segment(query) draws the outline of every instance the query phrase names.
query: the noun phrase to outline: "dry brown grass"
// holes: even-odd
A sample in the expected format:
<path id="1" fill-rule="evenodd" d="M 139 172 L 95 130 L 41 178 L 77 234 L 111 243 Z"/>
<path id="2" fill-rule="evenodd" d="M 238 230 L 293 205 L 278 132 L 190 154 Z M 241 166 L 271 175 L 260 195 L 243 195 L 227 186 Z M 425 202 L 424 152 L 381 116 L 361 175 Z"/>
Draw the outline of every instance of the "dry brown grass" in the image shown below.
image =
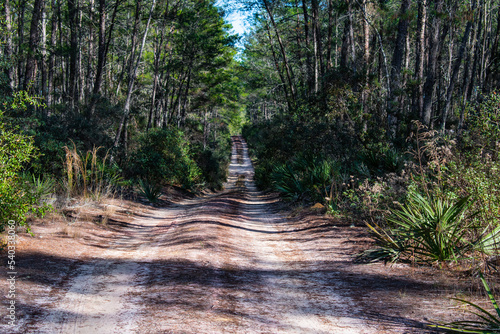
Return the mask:
<path id="1" fill-rule="evenodd" d="M 77 227 L 69 224 L 68 224 L 64 226 L 63 227 L 61 232 L 65 235 L 72 238 L 79 239 L 83 237 L 84 235 L 83 231 Z"/>
<path id="2" fill-rule="evenodd" d="M 104 207 L 103 211 L 102 211 L 100 224 L 104 226 L 107 226 L 108 223 L 110 218 L 114 216 L 117 210 L 117 208 L 113 205 L 109 204 L 105 204 Z"/>

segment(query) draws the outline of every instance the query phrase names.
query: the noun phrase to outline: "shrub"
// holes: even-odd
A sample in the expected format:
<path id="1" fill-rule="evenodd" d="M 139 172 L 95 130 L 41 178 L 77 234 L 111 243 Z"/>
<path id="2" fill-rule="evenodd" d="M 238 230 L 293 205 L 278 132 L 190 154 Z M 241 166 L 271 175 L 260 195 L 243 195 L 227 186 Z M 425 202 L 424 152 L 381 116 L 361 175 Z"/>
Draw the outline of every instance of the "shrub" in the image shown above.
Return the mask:
<path id="1" fill-rule="evenodd" d="M 120 186 L 122 180 L 121 171 L 115 163 L 109 163 L 107 153 L 102 159 L 97 155 L 100 148 L 96 148 L 83 154 L 79 152 L 74 143 L 72 148 L 65 146 L 66 157 L 64 166 L 65 168 L 65 184 L 67 196 L 77 196 L 81 195 L 85 198 L 91 198 L 95 200 L 108 196 L 114 192 L 114 190 Z"/>
<path id="2" fill-rule="evenodd" d="M 219 152 L 208 149 L 204 149 L 196 154 L 196 162 L 200 169 L 202 174 L 203 179 L 206 183 L 206 186 L 212 189 L 217 190 L 222 189 L 223 183 L 226 179 L 227 174 L 226 170 L 229 160 L 227 156 L 220 156 Z"/>
<path id="3" fill-rule="evenodd" d="M 148 183 L 148 181 L 139 179 L 138 183 L 139 189 L 139 193 L 140 195 L 145 197 L 149 202 L 154 204 L 154 203 L 158 202 L 159 197 L 161 196 L 162 192 L 161 186 L 160 186 L 156 184 L 152 184 Z"/>
<path id="4" fill-rule="evenodd" d="M 179 130 L 174 128 L 166 129 L 154 129 L 138 138 L 137 147 L 130 157 L 129 163 L 130 165 L 129 173 L 131 177 L 144 180 L 151 184 L 177 184 L 189 189 L 193 187 L 198 183 L 202 181 L 200 169 L 192 158 L 191 155 L 189 142 L 184 138 L 184 134 Z"/>
<path id="5" fill-rule="evenodd" d="M 340 165 L 335 162 L 317 158 L 305 157 L 300 157 L 289 163 L 282 165 L 276 164 L 271 175 L 272 184 L 274 189 L 279 192 L 286 198 L 293 200 L 303 200 L 323 203 L 328 196 L 333 197 L 333 187 L 337 184 L 331 181 L 338 179 L 340 174 Z"/>
<path id="6" fill-rule="evenodd" d="M 471 224 L 464 218 L 464 214 L 473 202 L 467 197 L 461 198 L 455 201 L 441 198 L 427 197 L 422 195 L 413 189 L 409 190 L 407 204 L 401 206 L 400 210 L 393 210 L 388 219 L 389 226 L 385 229 L 368 224 L 381 247 L 364 254 L 377 259 L 388 259 L 394 261 L 404 257 L 416 262 L 442 262 L 459 259 L 472 249 L 472 244 L 465 238 Z"/>
<path id="7" fill-rule="evenodd" d="M 46 211 L 50 209 L 50 206 L 40 200 L 39 194 L 31 189 L 30 185 L 25 183 L 19 175 L 25 165 L 33 159 L 36 155 L 36 150 L 31 137 L 22 134 L 16 129 L 9 128 L 4 118 L 2 111 L 0 109 L 0 215 L 0 230 L 4 229 L 6 223 L 10 220 L 14 220 L 19 225 L 24 225 L 29 228 L 26 223 L 26 214 L 31 213 L 38 215 L 43 215 Z M 9 104 L 4 103 L 4 107 L 8 105 L 12 109 L 24 108 L 27 103 L 36 103 L 29 96 L 23 93 L 18 93 Z"/>

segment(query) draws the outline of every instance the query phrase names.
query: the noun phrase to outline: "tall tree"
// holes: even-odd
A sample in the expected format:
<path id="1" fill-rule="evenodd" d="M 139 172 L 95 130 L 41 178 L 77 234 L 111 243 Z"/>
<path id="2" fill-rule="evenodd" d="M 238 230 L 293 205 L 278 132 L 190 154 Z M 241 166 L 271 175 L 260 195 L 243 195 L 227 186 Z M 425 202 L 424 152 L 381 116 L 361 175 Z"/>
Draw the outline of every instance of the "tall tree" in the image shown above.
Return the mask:
<path id="1" fill-rule="evenodd" d="M 401 104 L 403 92 L 402 91 L 402 82 L 401 74 L 403 66 L 403 61 L 405 52 L 407 35 L 408 35 L 409 20 L 408 11 L 410 7 L 410 0 L 403 0 L 401 3 L 397 33 L 397 36 L 392 59 L 391 70 L 391 84 L 388 105 L 388 124 L 390 137 L 394 139 L 396 136 L 396 132 L 399 125 L 400 116 L 398 115 L 401 109 Z"/>
<path id="2" fill-rule="evenodd" d="M 33 7 L 29 39 L 28 55 L 26 61 L 25 73 L 23 85 L 23 90 L 28 90 L 31 83 L 35 80 L 37 69 L 38 64 L 37 59 L 37 54 L 39 43 L 40 37 L 39 26 L 42 16 L 44 4 L 44 0 L 35 0 Z"/>

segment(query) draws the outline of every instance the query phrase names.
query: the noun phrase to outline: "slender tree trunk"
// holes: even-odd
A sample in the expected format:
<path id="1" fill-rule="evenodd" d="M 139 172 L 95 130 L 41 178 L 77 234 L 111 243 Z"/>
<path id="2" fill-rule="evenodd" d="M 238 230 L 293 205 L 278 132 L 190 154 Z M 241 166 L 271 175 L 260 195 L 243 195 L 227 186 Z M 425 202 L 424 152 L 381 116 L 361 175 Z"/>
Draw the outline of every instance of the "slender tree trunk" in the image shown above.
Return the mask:
<path id="1" fill-rule="evenodd" d="M 443 131 L 446 127 L 447 118 L 451 105 L 452 95 L 461 65 L 463 57 L 466 47 L 469 36 L 472 26 L 472 22 L 470 20 L 467 24 L 466 29 L 464 33 L 458 55 L 453 66 L 452 74 L 451 74 L 449 83 L 446 95 L 446 102 L 444 110 L 442 116 L 442 121 L 441 128 Z"/>
<path id="2" fill-rule="evenodd" d="M 368 93 L 370 66 L 369 67 L 370 53 L 370 27 L 367 20 L 363 20 L 363 42 L 364 80 L 361 96 L 361 100 L 363 112 L 363 120 L 362 131 L 365 132 L 368 130 L 368 125 L 367 121 L 369 112 L 367 103 Z M 366 13 L 368 12 L 367 0 L 363 0 L 362 4 L 363 12 Z"/>
<path id="3" fill-rule="evenodd" d="M 186 118 L 187 110 L 188 98 L 189 90 L 191 86 L 192 70 L 192 65 L 193 67 L 192 63 L 188 68 L 188 74 L 186 86 L 184 92 L 183 101 L 181 111 L 180 123 L 180 127 L 184 127 Z"/>
<path id="4" fill-rule="evenodd" d="M 108 37 L 106 40 L 106 0 L 99 0 L 99 25 L 98 58 L 95 79 L 92 94 L 90 110 L 90 115 L 94 114 L 96 105 L 100 94 L 103 81 L 104 68 L 105 68 L 107 56 L 112 37 L 115 21 L 120 1 L 121 0 L 116 0 L 111 20 L 110 26 L 108 30 Z"/>
<path id="5" fill-rule="evenodd" d="M 4 0 L 5 22 L 6 35 L 5 52 L 5 57 L 8 64 L 5 68 L 5 73 L 7 77 L 9 89 L 12 90 L 15 88 L 14 74 L 13 67 L 13 52 L 12 29 L 12 20 L 11 13 L 10 0 Z"/>
<path id="6" fill-rule="evenodd" d="M 391 69 L 391 86 L 388 104 L 388 109 L 387 113 L 388 117 L 388 126 L 389 134 L 392 139 L 396 138 L 397 130 L 399 126 L 400 116 L 402 90 L 401 79 L 401 70 L 402 70 L 409 24 L 408 12 L 410 5 L 410 0 L 403 0 L 400 9 L 397 37 L 392 60 Z"/>
<path id="7" fill-rule="evenodd" d="M 290 110 L 291 110 L 292 106 L 292 104 L 288 90 L 286 81 L 279 65 L 279 62 L 275 51 L 273 46 L 273 42 L 272 35 L 270 30 L 269 25 L 266 25 L 267 34 L 269 39 L 269 43 L 274 62 L 276 70 L 280 78 L 287 103 Z"/>
<path id="8" fill-rule="evenodd" d="M 269 6 L 268 0 L 264 0 L 265 7 L 276 35 L 282 56 L 288 83 L 290 87 L 291 96 L 293 104 L 295 105 L 295 91 L 293 82 L 292 77 L 293 79 L 293 74 L 290 66 L 289 65 L 288 57 L 287 57 L 284 45 L 282 40 L 271 10 Z"/>
<path id="9" fill-rule="evenodd" d="M 481 37 L 483 30 L 483 16 L 485 15 L 484 10 L 479 10 L 479 19 L 477 20 L 478 24 L 474 41 L 474 45 L 472 55 L 473 55 L 472 68 L 470 72 L 470 78 L 468 84 L 467 95 L 471 100 L 475 100 L 475 95 L 477 94 L 477 90 L 474 90 L 474 87 L 478 85 L 474 82 L 478 79 L 479 75 L 477 70 L 479 65 L 480 59 L 480 51 Z"/>
<path id="10" fill-rule="evenodd" d="M 154 111 L 156 107 L 156 101 L 157 89 L 159 81 L 159 65 L 161 53 L 161 49 L 163 40 L 163 32 L 160 40 L 155 47 L 154 69 L 153 80 L 153 85 L 151 95 L 151 101 L 149 110 L 148 121 L 146 131 L 148 131 L 153 125 L 153 117 Z"/>
<path id="11" fill-rule="evenodd" d="M 83 45 L 82 40 L 82 11 L 79 3 L 77 9 L 77 43 L 78 47 L 77 58 L 77 71 L 76 75 L 77 81 L 77 89 L 78 89 L 76 102 L 78 103 L 81 101 L 85 100 L 85 78 L 83 72 L 84 74 L 82 60 L 83 62 L 83 54 L 81 45 Z"/>
<path id="12" fill-rule="evenodd" d="M 353 15 L 352 4 L 352 0 L 348 0 L 348 15 L 349 33 L 350 45 L 352 68 L 353 72 L 356 73 L 356 56 L 355 47 L 354 30 Z"/>
<path id="13" fill-rule="evenodd" d="M 37 71 L 38 64 L 36 54 L 38 50 L 40 35 L 39 30 L 39 26 L 42 15 L 43 10 L 44 2 L 43 0 L 35 0 L 33 10 L 31 23 L 29 44 L 28 55 L 26 62 L 25 73 L 23 87 L 24 90 L 28 90 L 31 83 L 35 80 Z"/>
<path id="14" fill-rule="evenodd" d="M 442 45 L 440 40 L 442 24 L 441 16 L 443 9 L 443 0 L 435 0 L 435 8 L 436 14 L 433 19 L 430 40 L 427 69 L 427 78 L 424 87 L 424 99 L 422 123 L 427 126 L 431 126 L 432 108 L 432 104 L 437 81 L 438 69 L 438 61 Z"/>
<path id="15" fill-rule="evenodd" d="M 310 41 L 310 35 L 309 28 L 310 28 L 307 2 L 306 0 L 302 0 L 302 5 L 304 21 L 304 31 L 305 41 L 306 63 L 306 67 L 307 85 L 308 89 L 307 94 L 310 94 L 313 90 L 314 84 L 314 80 L 313 67 L 311 64 Z"/>
<path id="16" fill-rule="evenodd" d="M 51 49 L 48 61 L 48 73 L 47 102 L 48 106 L 52 106 L 54 103 L 54 83 L 55 61 L 55 56 L 54 51 L 56 47 L 57 27 L 57 17 L 56 4 L 56 0 L 52 0 L 51 5 L 52 16 L 51 19 L 51 30 L 50 41 Z"/>
<path id="17" fill-rule="evenodd" d="M 114 142 L 114 147 L 118 147 L 119 141 L 123 128 L 128 117 L 130 112 L 132 94 L 139 65 L 145 45 L 154 9 L 156 4 L 156 0 L 153 1 L 144 33 L 141 46 L 135 64 L 131 70 L 131 73 L 129 73 L 129 78 L 127 95 L 125 103 L 124 108 L 123 116 L 116 134 Z"/>
<path id="18" fill-rule="evenodd" d="M 298 0 L 295 0 L 294 4 L 295 6 L 296 16 L 295 14 L 296 25 L 294 29 L 295 33 L 295 37 L 297 45 L 297 66 L 305 77 L 307 78 L 307 70 L 304 66 L 304 59 L 302 51 L 305 49 L 303 43 L 302 39 L 301 30 L 302 23 L 300 17 L 300 13 Z M 307 95 L 308 91 L 307 83 L 307 79 L 305 82 L 300 82 L 301 87 L 301 91 L 304 92 L 304 95 Z"/>
<path id="19" fill-rule="evenodd" d="M 416 50 L 415 73 L 415 79 L 417 83 L 415 89 L 413 99 L 414 99 L 413 106 L 414 104 L 414 109 L 418 115 L 419 119 L 423 119 L 424 91 L 424 75 L 425 53 L 425 40 L 427 21 L 427 0 L 418 0 L 418 12 L 417 31 Z"/>
<path id="20" fill-rule="evenodd" d="M 319 23 L 319 7 L 318 0 L 312 0 L 313 29 L 314 49 L 314 90 L 317 94 L 320 88 L 319 81 L 320 76 L 323 76 L 324 72 L 323 56 L 322 47 L 322 41 L 320 28 Z"/>
<path id="21" fill-rule="evenodd" d="M 356 72 L 356 60 L 355 45 L 354 36 L 353 21 L 352 4 L 352 0 L 347 0 L 347 17 L 345 23 L 342 44 L 341 49 L 340 62 L 340 66 L 344 68 L 348 68 L 350 64 L 351 71 Z M 366 16 L 366 12 L 363 12 L 365 16 L 365 20 L 369 20 Z"/>
<path id="22" fill-rule="evenodd" d="M 347 69 L 349 62 L 349 56 L 348 52 L 350 40 L 349 35 L 349 21 L 350 20 L 346 19 L 344 25 L 340 55 L 340 67 L 343 68 Z"/>
<path id="23" fill-rule="evenodd" d="M 328 3 L 328 20 L 327 41 L 327 46 L 326 61 L 327 65 L 326 69 L 328 70 L 332 68 L 333 67 L 332 56 L 332 46 L 333 24 L 333 0 L 329 0 Z"/>
<path id="24" fill-rule="evenodd" d="M 48 99 L 47 82 L 47 65 L 46 67 L 47 59 L 47 51 L 46 47 L 47 41 L 47 33 L 46 24 L 47 26 L 46 11 L 43 7 L 42 18 L 42 25 L 41 58 L 40 66 L 41 68 L 41 85 L 42 95 L 46 100 Z"/>
<path id="25" fill-rule="evenodd" d="M 88 7 L 90 24 L 89 25 L 88 41 L 87 60 L 86 79 L 85 92 L 86 98 L 86 102 L 90 102 L 89 98 L 92 98 L 92 94 L 91 92 L 92 86 L 91 82 L 94 77 L 93 69 L 94 69 L 93 63 L 94 63 L 94 20 L 95 5 L 94 0 L 89 0 Z"/>
<path id="26" fill-rule="evenodd" d="M 19 5 L 19 12 L 17 16 L 17 31 L 18 35 L 17 48 L 17 75 L 18 79 L 17 84 L 18 87 L 24 87 L 25 82 L 23 76 L 25 73 L 23 52 L 24 46 L 24 36 L 25 14 L 27 0 L 20 0 Z"/>
<path id="27" fill-rule="evenodd" d="M 79 51 L 78 40 L 78 12 L 79 0 L 68 0 L 68 14 L 70 29 L 70 56 L 69 73 L 68 94 L 71 110 L 75 108 L 79 100 L 78 91 L 78 55 Z"/>

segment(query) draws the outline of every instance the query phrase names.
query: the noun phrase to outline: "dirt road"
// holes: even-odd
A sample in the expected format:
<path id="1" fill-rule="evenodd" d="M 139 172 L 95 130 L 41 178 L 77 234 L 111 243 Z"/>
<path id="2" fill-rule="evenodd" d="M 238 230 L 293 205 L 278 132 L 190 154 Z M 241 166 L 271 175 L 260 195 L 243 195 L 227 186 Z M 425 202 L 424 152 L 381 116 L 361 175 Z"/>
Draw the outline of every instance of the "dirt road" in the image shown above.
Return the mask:
<path id="1" fill-rule="evenodd" d="M 0 326 L 0 332 L 11 333 L 384 333 L 423 332 L 421 320 L 424 315 L 409 306 L 408 299 L 416 306 L 426 301 L 420 292 L 431 287 L 402 277 L 388 277 L 368 269 L 356 269 L 352 263 L 352 249 L 358 243 L 356 226 L 334 226 L 331 220 L 319 218 L 313 220 L 285 219 L 275 211 L 277 198 L 258 192 L 252 180 L 253 170 L 244 141 L 235 136 L 228 181 L 224 191 L 190 199 L 183 199 L 165 208 L 137 213 L 123 212 L 131 217 L 126 223 L 115 223 L 104 233 L 95 233 L 92 238 L 72 238 L 60 239 L 61 244 L 69 239 L 71 254 L 57 256 L 47 251 L 28 251 L 20 254 L 19 303 L 17 327 Z M 49 244 L 50 251 L 54 252 L 55 243 Z"/>

